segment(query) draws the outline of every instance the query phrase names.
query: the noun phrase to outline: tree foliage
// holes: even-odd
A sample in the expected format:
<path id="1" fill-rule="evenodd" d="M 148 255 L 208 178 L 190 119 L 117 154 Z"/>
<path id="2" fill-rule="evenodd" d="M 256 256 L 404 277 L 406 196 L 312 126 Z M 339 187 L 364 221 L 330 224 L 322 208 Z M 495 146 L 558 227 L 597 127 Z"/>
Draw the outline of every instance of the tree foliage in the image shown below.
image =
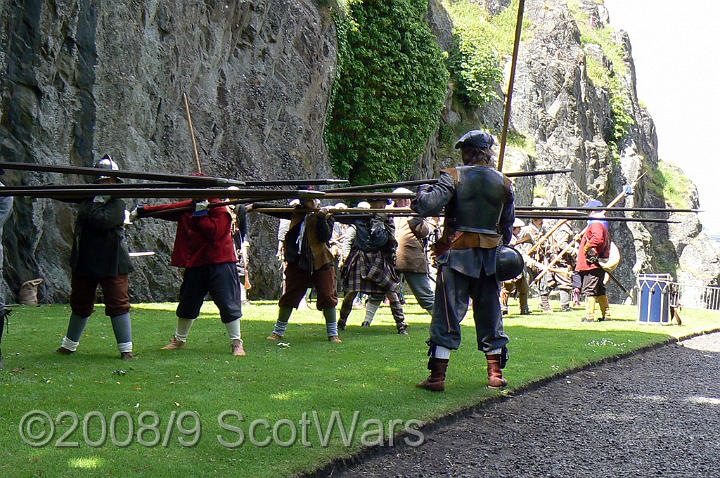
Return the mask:
<path id="1" fill-rule="evenodd" d="M 338 18 L 339 56 L 339 75 L 335 84 L 332 109 L 326 128 L 326 141 L 334 171 L 341 177 L 348 178 L 354 185 L 401 179 L 424 151 L 428 139 L 437 128 L 439 113 L 442 109 L 447 88 L 448 75 L 443 56 L 424 18 L 428 3 L 411 0 L 353 0 L 348 2 L 347 15 Z"/>
<path id="2" fill-rule="evenodd" d="M 495 87 L 503 78 L 503 73 L 500 67 L 500 59 L 483 30 L 457 26 L 454 32 L 454 37 L 456 44 L 455 48 L 449 58 L 448 65 L 451 75 L 456 84 L 456 93 L 459 99 L 469 107 L 482 106 L 498 96 Z"/>

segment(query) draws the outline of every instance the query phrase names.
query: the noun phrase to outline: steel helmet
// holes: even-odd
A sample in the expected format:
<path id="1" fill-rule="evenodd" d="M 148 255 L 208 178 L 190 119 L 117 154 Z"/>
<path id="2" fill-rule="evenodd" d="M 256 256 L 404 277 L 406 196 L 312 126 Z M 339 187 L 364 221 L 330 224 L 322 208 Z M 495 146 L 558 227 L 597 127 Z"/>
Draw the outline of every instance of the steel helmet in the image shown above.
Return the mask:
<path id="1" fill-rule="evenodd" d="M 496 257 L 496 271 L 495 273 L 497 280 L 502 281 L 513 279 L 522 273 L 524 268 L 524 261 L 521 254 L 514 248 L 509 246 L 501 246 L 497 248 Z"/>
<path id="2" fill-rule="evenodd" d="M 116 162 L 113 160 L 109 154 L 105 154 L 102 159 L 101 159 L 95 163 L 94 168 L 107 170 L 116 171 L 120 169 Z M 117 182 L 122 182 L 120 179 L 114 176 L 98 176 L 95 182 L 99 182 L 100 180 L 113 178 L 117 180 Z"/>

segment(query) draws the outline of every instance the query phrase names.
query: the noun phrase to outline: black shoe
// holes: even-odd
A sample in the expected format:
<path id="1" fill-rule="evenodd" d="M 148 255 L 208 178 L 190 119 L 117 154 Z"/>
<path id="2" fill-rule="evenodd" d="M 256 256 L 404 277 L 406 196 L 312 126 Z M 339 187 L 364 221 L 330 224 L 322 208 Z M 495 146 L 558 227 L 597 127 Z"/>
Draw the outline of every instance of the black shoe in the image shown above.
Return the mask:
<path id="1" fill-rule="evenodd" d="M 337 326 L 338 330 L 345 330 L 346 326 L 346 320 L 340 319 L 339 321 L 338 319 Z"/>

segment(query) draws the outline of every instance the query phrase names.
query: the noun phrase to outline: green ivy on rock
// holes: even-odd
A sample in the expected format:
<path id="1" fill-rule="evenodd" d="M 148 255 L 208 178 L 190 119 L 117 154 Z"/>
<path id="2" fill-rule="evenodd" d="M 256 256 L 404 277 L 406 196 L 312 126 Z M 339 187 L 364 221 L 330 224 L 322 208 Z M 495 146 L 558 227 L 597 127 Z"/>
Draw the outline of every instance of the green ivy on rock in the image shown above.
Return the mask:
<path id="1" fill-rule="evenodd" d="M 348 178 L 352 184 L 363 184 L 402 179 L 424 151 L 428 140 L 437 129 L 439 113 L 443 108 L 449 74 L 444 64 L 444 57 L 425 19 L 427 3 L 414 0 L 350 0 L 347 4 L 347 14 L 337 16 L 339 47 L 339 74 L 334 87 L 332 109 L 326 127 L 325 137 L 334 171 L 339 177 Z"/>

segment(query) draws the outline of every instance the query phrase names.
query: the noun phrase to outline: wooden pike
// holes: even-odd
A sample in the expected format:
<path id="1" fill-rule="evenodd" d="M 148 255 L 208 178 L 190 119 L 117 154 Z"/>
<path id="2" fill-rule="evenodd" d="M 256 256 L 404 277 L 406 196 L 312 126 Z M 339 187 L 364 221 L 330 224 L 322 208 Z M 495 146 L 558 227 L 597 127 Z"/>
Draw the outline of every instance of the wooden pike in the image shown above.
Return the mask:
<path id="1" fill-rule="evenodd" d="M 423 179 L 403 181 L 365 185 L 352 186 L 327 190 L 325 192 L 346 192 L 367 191 L 379 189 L 392 189 L 400 187 L 409 187 L 427 184 L 434 184 L 438 182 L 438 178 Z M 519 177 L 543 175 L 561 174 L 574 171 L 571 169 L 549 169 L 547 170 L 523 171 L 503 173 L 509 177 Z"/>
<path id="2" fill-rule="evenodd" d="M 59 199 L 80 199 L 106 195 L 113 197 L 126 198 L 184 198 L 199 199 L 222 198 L 270 198 L 274 199 L 291 198 L 320 198 L 326 196 L 322 191 L 310 190 L 278 190 L 244 189 L 206 188 L 161 188 L 157 189 L 139 188 L 131 188 L 106 189 L 90 187 L 85 189 L 72 189 L 68 190 L 56 189 L 36 189 L 31 191 L 9 187 L 0 187 L 0 196 L 14 196 Z"/>
<path id="3" fill-rule="evenodd" d="M 617 203 L 628 195 L 632 193 L 632 189 L 647 172 L 645 171 L 633 181 L 632 185 L 623 187 L 622 191 L 606 206 L 602 209 L 607 210 L 612 209 Z M 547 239 L 550 235 L 546 234 L 534 245 L 531 251 L 537 250 Z M 587 228 L 587 226 L 574 237 L 579 238 L 584 233 Z M 568 218 L 562 221 L 556 228 L 572 219 Z M 533 282 L 533 285 L 544 273 L 543 271 Z"/>
<path id="4" fill-rule="evenodd" d="M 698 213 L 703 211 L 699 209 L 685 208 L 657 208 L 633 207 L 623 208 L 625 207 L 599 208 L 573 207 L 551 206 L 546 207 L 524 206 L 516 206 L 515 211 L 556 211 L 561 212 L 584 211 L 610 211 L 633 212 L 652 212 L 685 213 Z"/>
<path id="5" fill-rule="evenodd" d="M 264 187 L 277 186 L 301 186 L 330 185 L 347 183 L 347 180 L 331 178 L 303 179 L 249 180 L 247 181 L 216 177 L 183 175 L 177 174 L 132 171 L 128 170 L 109 170 L 90 167 L 86 167 L 59 165 L 47 165 L 34 163 L 12 162 L 0 161 L 0 169 L 40 172 L 48 172 L 94 176 L 108 176 L 149 181 L 161 181 L 165 183 L 171 182 L 199 186 L 216 187 L 239 186 Z M 70 187 L 99 187 L 102 185 L 92 185 L 74 184 Z M 153 184 L 137 184 L 138 187 L 157 187 Z M 128 185 L 108 185 L 102 187 L 116 187 L 121 188 Z M 62 186 L 53 184 L 52 186 Z"/>
<path id="6" fill-rule="evenodd" d="M 409 208 L 384 208 L 380 209 L 364 208 L 326 208 L 328 213 L 343 217 L 347 216 L 360 217 L 379 213 L 397 217 L 404 216 L 418 216 L 417 213 Z M 269 214 L 308 213 L 316 211 L 319 209 L 313 209 L 297 207 L 277 206 L 263 205 L 250 207 L 249 211 Z M 609 221 L 628 222 L 658 222 L 663 223 L 674 222 L 666 219 L 658 218 L 638 218 L 616 217 L 608 217 L 604 219 Z M 569 219 L 589 220 L 594 218 L 586 215 L 575 215 Z M 568 216 L 552 215 L 542 217 L 545 218 L 559 218 L 564 219 Z M 515 217 L 525 217 L 519 215 Z"/>
<path id="7" fill-rule="evenodd" d="M 201 165 L 196 142 L 193 125 L 190 112 L 189 104 L 186 93 L 183 92 L 183 96 L 185 104 L 188 121 L 195 155 L 197 166 L 198 172 L 202 173 Z"/>
<path id="8" fill-rule="evenodd" d="M 503 122 L 503 127 L 498 157 L 497 170 L 502 171 L 504 159 L 504 155 L 507 138 L 507 133 L 509 124 L 511 108 L 512 97 L 514 86 L 514 82 L 521 35 L 525 0 L 519 0 L 518 5 L 518 12 L 516 22 L 513 51 L 511 63 L 511 67 L 505 106 Z"/>
<path id="9" fill-rule="evenodd" d="M 156 181 L 189 183 L 199 186 L 245 186 L 245 182 L 240 180 L 203 176 L 195 176 L 164 173 L 144 172 L 140 172 L 125 170 L 111 170 L 88 167 L 53 165 L 47 165 L 34 163 L 8 162 L 4 161 L 0 163 L 0 168 L 15 170 L 22 170 L 38 172 L 51 172 L 95 176 L 110 176 L 114 177 Z"/>

